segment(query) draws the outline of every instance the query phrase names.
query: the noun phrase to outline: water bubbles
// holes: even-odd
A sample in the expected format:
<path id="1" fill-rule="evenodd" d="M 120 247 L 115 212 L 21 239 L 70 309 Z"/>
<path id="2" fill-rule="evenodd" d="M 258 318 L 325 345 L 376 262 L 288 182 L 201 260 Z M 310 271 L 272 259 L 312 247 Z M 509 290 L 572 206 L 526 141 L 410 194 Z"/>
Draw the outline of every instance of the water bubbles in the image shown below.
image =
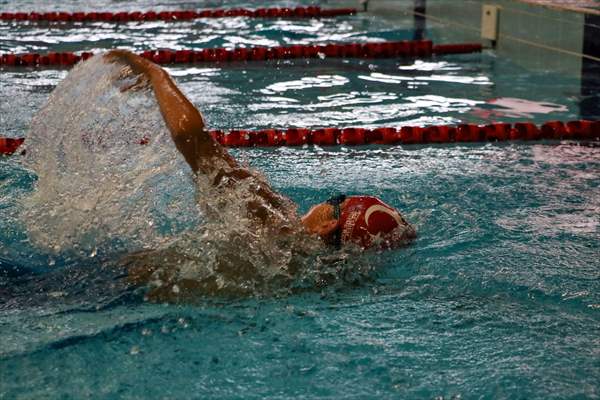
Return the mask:
<path id="1" fill-rule="evenodd" d="M 183 318 L 179 318 L 178 321 L 177 321 L 180 326 L 185 329 L 189 328 L 189 323 Z"/>

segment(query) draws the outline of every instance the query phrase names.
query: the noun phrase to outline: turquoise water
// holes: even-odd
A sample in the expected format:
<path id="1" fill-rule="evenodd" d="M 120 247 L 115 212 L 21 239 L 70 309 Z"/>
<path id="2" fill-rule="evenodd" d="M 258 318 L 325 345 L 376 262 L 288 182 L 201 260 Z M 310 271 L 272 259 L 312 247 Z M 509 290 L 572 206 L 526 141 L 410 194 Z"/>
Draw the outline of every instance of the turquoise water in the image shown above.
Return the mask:
<path id="1" fill-rule="evenodd" d="M 335 192 L 371 193 L 400 208 L 416 226 L 420 236 L 412 246 L 392 252 L 368 254 L 364 261 L 376 267 L 368 279 L 285 297 L 231 300 L 206 298 L 193 305 L 158 305 L 144 302 L 141 295 L 124 287 L 122 276 L 101 266 L 112 254 L 76 261 L 50 256 L 30 243 L 19 218 L 20 200 L 34 191 L 35 176 L 12 157 L 0 161 L 0 398 L 444 398 L 600 398 L 600 264 L 599 260 L 600 148 L 584 143 L 537 142 L 531 143 L 345 148 L 242 149 L 233 154 L 265 173 L 275 187 L 298 203 L 301 211 Z M 321 60 L 170 68 L 178 83 L 204 114 L 210 126 L 226 129 L 301 126 L 398 126 L 410 124 L 562 119 L 579 118 L 577 80 L 548 73 L 533 73 L 487 53 L 422 60 Z M 103 25 L 54 30 L 49 38 L 37 28 L 0 24 L 1 51 L 78 49 L 210 46 L 235 43 L 276 45 L 291 42 L 391 39 L 411 37 L 412 21 L 404 16 L 391 20 L 361 15 L 334 20 L 306 21 L 217 20 L 152 27 L 125 25 L 117 29 Z M 0 112 L 3 130 L 10 136 L 22 136 L 32 118 L 66 71 L 2 71 Z M 156 2 L 118 4 L 131 9 L 155 8 Z M 445 34 L 431 24 L 429 36 L 442 43 Z M 63 9 L 93 8 L 70 1 Z M 36 1 L 22 3 L 34 10 Z"/>

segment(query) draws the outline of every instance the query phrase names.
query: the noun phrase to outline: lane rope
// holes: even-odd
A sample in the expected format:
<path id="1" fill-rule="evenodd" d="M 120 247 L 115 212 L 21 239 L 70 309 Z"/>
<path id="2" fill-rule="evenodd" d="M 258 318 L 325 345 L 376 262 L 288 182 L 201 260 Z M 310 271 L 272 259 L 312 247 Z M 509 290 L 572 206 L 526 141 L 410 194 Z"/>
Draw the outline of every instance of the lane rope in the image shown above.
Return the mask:
<path id="1" fill-rule="evenodd" d="M 314 129 L 302 128 L 224 131 L 220 130 L 210 130 L 211 136 L 224 147 L 275 147 L 313 145 L 324 146 L 343 146 L 378 145 L 441 144 L 447 143 L 466 142 L 536 141 L 541 140 L 600 140 L 600 121 L 578 120 L 568 122 L 550 121 L 538 126 L 532 122 L 506 123 L 496 123 L 485 125 L 467 124 L 421 127 L 407 126 L 399 128 L 385 127 L 372 129 L 360 128 L 326 128 Z M 0 154 L 7 155 L 15 153 L 24 142 L 25 138 L 0 138 Z M 140 141 L 140 145 L 148 144 L 149 139 L 145 138 Z"/>
<path id="2" fill-rule="evenodd" d="M 167 49 L 142 51 L 139 55 L 160 65 L 175 64 L 186 64 L 215 62 L 263 61 L 267 60 L 307 58 L 387 58 L 410 57 L 428 57 L 434 55 L 472 53 L 482 51 L 482 45 L 477 43 L 449 44 L 435 45 L 429 39 L 419 41 L 399 41 L 313 45 L 299 45 L 268 47 L 256 47 L 231 49 L 219 48 L 211 48 L 195 50 L 171 50 Z M 0 66 L 19 67 L 57 66 L 68 67 L 94 56 L 93 52 L 83 52 L 79 54 L 71 52 L 51 52 L 44 55 L 37 53 L 14 54 L 8 53 L 0 55 Z"/>
<path id="3" fill-rule="evenodd" d="M 0 137 L 0 155 L 10 155 L 16 152 L 19 147 L 23 144 L 25 138 L 8 138 Z"/>
<path id="4" fill-rule="evenodd" d="M 242 8 L 194 10 L 162 11 L 158 12 L 154 11 L 108 12 L 104 11 L 84 12 L 47 12 L 43 13 L 33 12 L 6 12 L 0 13 L 0 20 L 9 21 L 33 21 L 56 22 L 109 22 L 122 23 L 136 21 L 187 21 L 202 18 L 218 18 L 239 17 L 262 18 L 326 18 L 350 15 L 356 14 L 357 10 L 353 8 L 322 9 L 315 6 L 307 7 L 283 8 L 266 8 L 248 9 Z"/>

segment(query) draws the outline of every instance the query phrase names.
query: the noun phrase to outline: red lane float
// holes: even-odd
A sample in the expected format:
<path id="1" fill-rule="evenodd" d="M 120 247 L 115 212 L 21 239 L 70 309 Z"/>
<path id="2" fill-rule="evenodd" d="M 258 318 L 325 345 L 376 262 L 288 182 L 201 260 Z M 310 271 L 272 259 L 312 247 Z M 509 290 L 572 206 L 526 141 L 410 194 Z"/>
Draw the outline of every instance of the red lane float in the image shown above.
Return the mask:
<path id="1" fill-rule="evenodd" d="M 0 155 L 10 155 L 14 153 L 21 146 L 24 141 L 24 138 L 4 138 L 0 137 Z"/>
<path id="2" fill-rule="evenodd" d="M 410 57 L 427 57 L 435 54 L 458 54 L 454 47 L 460 47 L 466 52 L 481 51 L 481 45 L 470 44 L 458 45 L 448 45 L 452 50 L 446 53 L 437 46 L 433 46 L 432 41 L 425 40 L 421 41 L 411 41 L 314 45 L 296 45 L 288 46 L 240 48 L 236 49 L 212 48 L 197 50 L 171 50 L 167 49 L 142 51 L 139 55 L 160 65 L 188 63 L 205 63 L 243 61 L 261 61 L 279 59 L 310 58 L 330 57 L 335 58 L 387 58 Z M 71 66 L 94 55 L 90 52 L 83 52 L 79 55 L 71 52 L 52 52 L 44 55 L 38 53 L 14 54 L 0 54 L 0 64 L 12 67 L 61 66 Z"/>
<path id="3" fill-rule="evenodd" d="M 245 130 L 233 130 L 226 132 L 219 130 L 210 131 L 211 136 L 222 145 L 228 147 L 271 147 L 311 145 L 328 146 L 340 145 L 351 146 L 374 144 L 392 145 L 397 144 L 435 144 L 461 142 L 490 142 L 516 140 L 529 141 L 545 139 L 552 140 L 600 140 L 600 121 L 579 120 L 567 122 L 551 121 L 539 126 L 529 122 L 511 124 L 505 123 L 497 123 L 481 126 L 473 124 L 462 124 L 455 126 L 436 126 L 422 127 L 406 126 L 399 129 L 387 127 L 373 129 L 359 128 L 322 128 L 313 130 L 304 128 L 290 128 L 285 130 L 269 129 L 255 131 Z M 0 138 L 0 154 L 8 155 L 14 153 L 23 142 L 24 138 Z M 141 140 L 140 144 L 147 144 L 148 140 Z"/>
<path id="4" fill-rule="evenodd" d="M 455 136 L 456 132 L 456 128 L 447 126 L 431 126 L 424 129 L 423 134 L 423 141 L 430 143 L 446 143 L 450 141 L 450 138 Z"/>
<path id="5" fill-rule="evenodd" d="M 309 7 L 283 8 L 269 8 L 247 9 L 242 8 L 226 9 L 166 11 L 158 12 L 153 11 L 113 12 L 51 12 L 43 13 L 31 12 L 27 13 L 19 12 L 6 12 L 0 13 L 0 20 L 11 21 L 36 21 L 59 22 L 112 22 L 121 23 L 135 21 L 183 21 L 201 18 L 219 18 L 240 17 L 263 18 L 324 18 L 353 15 L 357 12 L 355 8 L 323 9 L 319 7 L 311 6 Z"/>

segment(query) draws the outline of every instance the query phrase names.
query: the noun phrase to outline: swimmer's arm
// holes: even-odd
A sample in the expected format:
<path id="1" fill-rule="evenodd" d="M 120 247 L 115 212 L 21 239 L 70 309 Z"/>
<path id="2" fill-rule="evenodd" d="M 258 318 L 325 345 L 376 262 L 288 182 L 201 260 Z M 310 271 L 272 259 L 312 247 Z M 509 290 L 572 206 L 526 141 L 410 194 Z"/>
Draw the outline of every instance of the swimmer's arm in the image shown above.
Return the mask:
<path id="1" fill-rule="evenodd" d="M 177 148 L 183 155 L 192 170 L 196 173 L 213 174 L 215 166 L 222 164 L 214 161 L 215 159 L 224 159 L 230 167 L 235 168 L 239 165 L 221 145 L 213 139 L 206 128 L 201 114 L 177 87 L 166 71 L 152 63 L 150 81 L 153 87 L 161 112 Z"/>
<path id="2" fill-rule="evenodd" d="M 230 167 L 234 168 L 239 167 L 237 163 L 220 144 L 213 139 L 205 127 L 204 121 L 200 113 L 179 89 L 166 71 L 159 66 L 139 56 L 124 50 L 112 50 L 105 55 L 109 59 L 124 63 L 131 68 L 135 74 L 139 74 L 150 83 L 153 89 L 163 117 L 177 148 L 195 173 L 213 174 L 216 165 L 221 165 L 214 160 L 219 159 L 225 160 Z"/>
<path id="3" fill-rule="evenodd" d="M 220 185 L 224 178 L 232 178 L 228 181 L 233 184 L 237 181 L 250 177 L 252 173 L 246 169 L 241 167 L 237 162 L 219 143 L 214 140 L 205 127 L 204 121 L 199 111 L 195 107 L 177 87 L 167 72 L 159 66 L 139 56 L 124 50 L 112 50 L 105 55 L 107 59 L 125 64 L 130 67 L 133 72 L 140 75 L 150 83 L 153 89 L 162 114 L 177 148 L 182 154 L 194 173 L 201 173 L 207 175 L 216 175 L 213 182 L 215 186 Z M 288 206 L 284 198 L 265 183 L 255 188 L 256 194 L 262 198 L 266 204 L 277 209 L 287 211 Z M 248 209 L 266 224 L 269 213 L 264 204 L 248 203 Z M 223 164 L 220 160 L 224 160 L 229 167 L 227 171 L 222 170 Z"/>

